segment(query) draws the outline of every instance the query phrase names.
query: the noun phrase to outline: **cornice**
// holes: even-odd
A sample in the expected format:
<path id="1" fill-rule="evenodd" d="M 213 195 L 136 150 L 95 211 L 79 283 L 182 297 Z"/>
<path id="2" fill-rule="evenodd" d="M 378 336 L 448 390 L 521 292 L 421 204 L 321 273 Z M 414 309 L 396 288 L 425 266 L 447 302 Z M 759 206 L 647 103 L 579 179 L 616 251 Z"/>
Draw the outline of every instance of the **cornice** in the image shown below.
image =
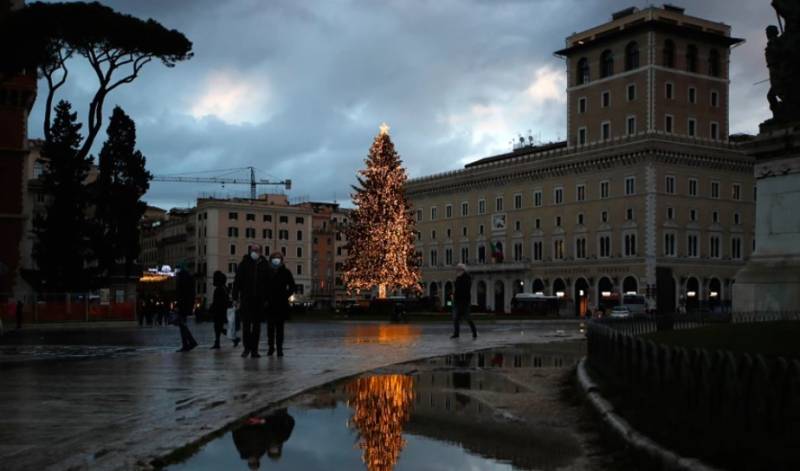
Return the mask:
<path id="1" fill-rule="evenodd" d="M 745 155 L 735 144 L 698 139 L 687 139 L 659 133 L 615 139 L 609 143 L 562 149 L 518 156 L 480 166 L 410 180 L 406 187 L 406 195 L 411 198 L 497 186 L 502 186 L 515 181 L 536 180 L 601 171 L 642 162 L 648 159 L 670 164 L 717 169 L 752 174 L 754 159 Z"/>

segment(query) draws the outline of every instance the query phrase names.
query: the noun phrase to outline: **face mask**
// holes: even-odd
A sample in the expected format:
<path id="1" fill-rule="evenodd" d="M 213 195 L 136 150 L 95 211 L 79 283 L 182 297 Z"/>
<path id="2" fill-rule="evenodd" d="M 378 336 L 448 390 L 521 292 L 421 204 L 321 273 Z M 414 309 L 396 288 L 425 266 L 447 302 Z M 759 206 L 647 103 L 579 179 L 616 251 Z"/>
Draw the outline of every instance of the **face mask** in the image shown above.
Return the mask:
<path id="1" fill-rule="evenodd" d="M 255 261 L 256 260 L 259 258 L 259 254 L 257 252 L 253 251 L 249 253 L 251 254 L 250 255 L 251 259 Z"/>
<path id="2" fill-rule="evenodd" d="M 276 267 L 280 266 L 281 262 L 281 259 L 279 258 L 274 258 L 270 260 L 272 261 L 271 262 L 274 267 Z"/>

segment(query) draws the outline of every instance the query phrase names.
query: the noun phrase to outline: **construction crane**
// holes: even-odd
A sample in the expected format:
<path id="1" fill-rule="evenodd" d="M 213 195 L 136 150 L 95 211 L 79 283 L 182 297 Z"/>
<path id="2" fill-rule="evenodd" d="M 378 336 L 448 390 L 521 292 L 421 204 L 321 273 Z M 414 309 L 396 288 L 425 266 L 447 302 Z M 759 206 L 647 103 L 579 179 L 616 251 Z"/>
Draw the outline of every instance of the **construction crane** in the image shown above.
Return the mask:
<path id="1" fill-rule="evenodd" d="M 277 181 L 273 181 L 255 178 L 255 168 L 251 166 L 242 168 L 219 170 L 219 172 L 227 172 L 229 173 L 234 171 L 249 170 L 249 179 L 245 178 L 215 177 L 199 177 L 177 176 L 154 176 L 152 181 L 165 182 L 192 183 L 215 183 L 224 185 L 227 184 L 246 184 L 250 185 L 251 199 L 256 200 L 257 186 L 262 185 L 279 185 L 284 186 L 287 191 L 291 189 L 292 180 L 288 179 Z"/>

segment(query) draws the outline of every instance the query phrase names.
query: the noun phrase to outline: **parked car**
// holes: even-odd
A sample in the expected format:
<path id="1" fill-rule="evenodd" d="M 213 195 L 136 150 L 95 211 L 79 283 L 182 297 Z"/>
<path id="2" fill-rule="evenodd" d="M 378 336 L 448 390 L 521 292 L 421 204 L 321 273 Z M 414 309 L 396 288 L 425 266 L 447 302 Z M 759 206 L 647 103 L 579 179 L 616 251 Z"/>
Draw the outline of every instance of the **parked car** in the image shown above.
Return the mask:
<path id="1" fill-rule="evenodd" d="M 627 306 L 622 305 L 618 305 L 613 307 L 610 314 L 610 317 L 616 319 L 625 319 L 633 317 L 630 310 Z"/>

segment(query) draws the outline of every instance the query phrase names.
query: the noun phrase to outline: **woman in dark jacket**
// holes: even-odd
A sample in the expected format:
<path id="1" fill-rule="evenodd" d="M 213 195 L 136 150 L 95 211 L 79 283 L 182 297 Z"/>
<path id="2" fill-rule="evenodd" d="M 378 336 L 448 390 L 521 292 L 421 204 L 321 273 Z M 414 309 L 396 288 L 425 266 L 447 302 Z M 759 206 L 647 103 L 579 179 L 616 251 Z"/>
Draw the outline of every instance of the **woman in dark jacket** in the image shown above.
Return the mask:
<path id="1" fill-rule="evenodd" d="M 214 323 L 215 341 L 211 349 L 220 349 L 220 336 L 225 333 L 224 326 L 227 319 L 227 310 L 230 306 L 230 302 L 226 288 L 227 276 L 220 271 L 213 272 L 213 283 L 214 289 L 212 303 L 209 310 Z M 228 328 L 235 328 L 233 325 Z"/>
<path id="2" fill-rule="evenodd" d="M 272 355 L 277 345 L 277 357 L 283 357 L 284 323 L 288 316 L 289 310 L 289 298 L 294 294 L 296 287 L 292 274 L 285 266 L 283 262 L 283 256 L 281 252 L 275 252 L 270 257 L 271 271 L 268 284 L 267 295 L 267 323 L 268 345 L 268 355 Z"/>

